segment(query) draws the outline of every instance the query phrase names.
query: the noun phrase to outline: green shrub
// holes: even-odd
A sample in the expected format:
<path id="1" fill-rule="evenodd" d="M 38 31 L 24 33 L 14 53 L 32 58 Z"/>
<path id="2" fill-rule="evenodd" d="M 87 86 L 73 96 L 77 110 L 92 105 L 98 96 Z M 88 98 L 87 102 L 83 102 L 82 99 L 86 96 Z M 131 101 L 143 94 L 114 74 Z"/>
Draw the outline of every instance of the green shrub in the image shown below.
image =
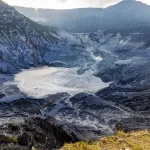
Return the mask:
<path id="1" fill-rule="evenodd" d="M 121 130 L 120 130 L 117 132 L 119 136 L 125 136 L 125 132 Z"/>
<path id="2" fill-rule="evenodd" d="M 13 143 L 18 143 L 18 138 L 14 136 L 10 137 L 8 137 L 9 141 Z"/>

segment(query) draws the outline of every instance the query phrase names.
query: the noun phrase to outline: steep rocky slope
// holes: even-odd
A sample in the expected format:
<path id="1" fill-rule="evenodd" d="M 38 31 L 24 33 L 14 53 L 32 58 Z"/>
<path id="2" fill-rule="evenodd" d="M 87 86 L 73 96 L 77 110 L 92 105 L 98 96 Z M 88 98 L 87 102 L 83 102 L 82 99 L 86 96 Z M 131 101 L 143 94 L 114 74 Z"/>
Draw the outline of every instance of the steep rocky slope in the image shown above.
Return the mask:
<path id="1" fill-rule="evenodd" d="M 17 12 L 14 8 L 9 6 L 1 1 L 0 6 L 1 10 L 0 11 L 0 40 L 0 72 L 7 73 L 12 73 L 16 72 L 22 68 L 27 68 L 44 65 L 48 65 L 51 61 L 56 61 L 61 62 L 57 64 L 65 63 L 65 61 L 68 65 L 73 66 L 82 65 L 87 59 L 90 60 L 88 57 L 88 52 L 84 51 L 84 47 L 79 43 L 75 39 L 72 35 L 60 30 L 53 28 L 43 26 L 36 23 L 25 17 Z M 82 54 L 84 55 L 82 58 Z M 91 61 L 93 61 L 92 59 L 91 57 Z"/>

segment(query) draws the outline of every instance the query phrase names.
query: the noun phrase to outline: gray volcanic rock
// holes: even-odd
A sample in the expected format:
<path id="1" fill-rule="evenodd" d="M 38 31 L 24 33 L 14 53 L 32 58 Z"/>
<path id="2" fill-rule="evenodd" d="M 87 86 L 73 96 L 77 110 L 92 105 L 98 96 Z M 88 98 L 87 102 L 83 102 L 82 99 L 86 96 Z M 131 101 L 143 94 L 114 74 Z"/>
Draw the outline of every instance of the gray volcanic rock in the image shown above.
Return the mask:
<path id="1" fill-rule="evenodd" d="M 31 119 L 27 119 L 25 122 L 16 124 L 9 124 L 0 126 L 1 131 L 1 135 L 2 134 L 0 139 L 3 137 L 3 140 L 1 140 L 0 146 L 0 150 L 3 150 L 8 148 L 11 147 L 10 150 L 24 149 L 27 150 L 25 149 L 31 150 L 33 146 L 38 149 L 42 150 L 43 149 L 49 150 L 53 149 L 57 149 L 61 147 L 65 143 L 71 142 L 75 142 L 79 140 L 77 136 L 71 128 L 69 130 L 69 125 L 68 127 L 62 126 L 56 120 L 52 118 L 45 119 L 39 118 L 29 118 Z M 15 137 L 17 140 L 17 142 L 13 144 L 13 141 L 7 140 L 10 139 L 6 137 Z M 11 146 L 6 144 L 7 143 L 12 143 Z M 3 136 L 5 133 L 6 136 Z"/>
<path id="2" fill-rule="evenodd" d="M 83 66 L 87 60 L 92 62 L 93 61 L 91 57 L 91 61 L 88 56 L 88 52 L 84 50 L 84 48 L 81 44 L 79 40 L 71 34 L 57 29 L 53 27 L 48 27 L 40 25 L 34 22 L 17 12 L 14 8 L 9 6 L 0 0 L 0 37 L 0 73 L 14 73 L 18 72 L 21 68 L 28 68 L 40 66 L 45 65 L 69 66 L 79 66 L 77 65 Z"/>
<path id="3" fill-rule="evenodd" d="M 124 107 L 124 109 L 132 111 L 138 113 L 143 114 L 147 114 L 147 116 L 150 112 L 150 105 L 149 101 L 150 97 L 150 94 L 148 89 L 143 89 L 131 88 L 127 88 L 116 85 L 114 86 L 115 87 L 111 86 L 109 88 L 102 90 L 97 93 L 97 95 L 108 101 L 112 101 L 116 103 L 118 106 L 123 107 Z M 106 94 L 109 92 L 109 95 Z"/>
<path id="4" fill-rule="evenodd" d="M 117 126 L 119 126 L 120 130 L 122 130 L 126 132 L 132 131 L 145 129 L 149 129 L 150 127 L 150 118 L 148 117 L 142 117 L 132 116 L 131 118 L 127 118 L 127 119 L 120 120 L 120 122 L 118 122 Z"/>
<path id="5" fill-rule="evenodd" d="M 88 94 L 82 93 L 81 93 L 71 97 L 68 101 L 68 99 L 57 102 L 55 105 L 47 107 L 44 111 L 45 112 L 47 116 L 53 116 L 58 120 L 63 123 L 65 122 L 70 125 L 77 128 L 82 134 L 84 140 L 90 140 L 96 137 L 107 135 L 114 133 L 114 129 L 113 129 L 115 125 L 120 118 L 124 118 L 128 117 L 129 113 L 125 111 L 116 106 L 112 103 L 104 100 L 96 96 Z M 88 133 L 86 132 L 88 129 Z"/>
<path id="6" fill-rule="evenodd" d="M 9 97 L 13 100 L 11 101 L 7 101 L 2 102 L 2 98 L 0 104 L 0 115 L 2 118 L 5 117 L 7 118 L 15 116 L 17 117 L 18 116 L 25 117 L 35 115 L 44 115 L 43 113 L 43 109 L 54 106 L 57 101 L 65 99 L 66 99 L 71 95 L 64 93 L 58 93 L 60 94 L 50 95 L 48 96 L 44 99 L 45 98 L 41 99 L 29 98 L 25 96 L 21 98 L 19 97 L 16 98 L 18 99 L 14 99 L 14 97 L 12 96 Z M 6 101 L 6 97 L 6 96 L 4 97 Z"/>

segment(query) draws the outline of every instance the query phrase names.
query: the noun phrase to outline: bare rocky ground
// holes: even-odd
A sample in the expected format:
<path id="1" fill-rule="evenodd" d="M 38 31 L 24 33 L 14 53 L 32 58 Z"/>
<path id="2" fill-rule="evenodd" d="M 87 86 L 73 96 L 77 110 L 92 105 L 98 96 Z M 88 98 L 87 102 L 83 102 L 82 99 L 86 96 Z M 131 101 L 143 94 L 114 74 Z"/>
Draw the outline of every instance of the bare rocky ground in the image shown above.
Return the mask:
<path id="1" fill-rule="evenodd" d="M 63 126 L 60 125 L 55 119 L 51 118 L 44 119 L 38 118 L 28 118 L 28 119 L 23 122 L 24 123 L 12 124 L 14 123 L 7 124 L 0 126 L 0 149 L 3 150 L 29 150 L 33 148 L 33 147 L 40 150 L 46 150 L 57 149 L 61 147 L 65 143 L 75 142 L 79 140 L 75 134 L 74 135 L 73 129 L 68 130 Z"/>

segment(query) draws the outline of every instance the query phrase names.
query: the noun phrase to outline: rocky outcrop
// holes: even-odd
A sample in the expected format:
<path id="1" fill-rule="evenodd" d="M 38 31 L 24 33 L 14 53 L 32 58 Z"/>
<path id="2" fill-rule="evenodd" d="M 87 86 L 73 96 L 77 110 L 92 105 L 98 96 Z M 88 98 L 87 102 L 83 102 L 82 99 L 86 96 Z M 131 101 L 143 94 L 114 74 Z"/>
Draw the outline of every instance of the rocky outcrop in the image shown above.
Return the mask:
<path id="1" fill-rule="evenodd" d="M 116 129 L 119 130 L 121 130 L 127 132 L 132 131 L 136 131 L 146 129 L 150 129 L 150 119 L 147 115 L 147 117 L 145 116 L 141 117 L 137 116 L 132 116 L 129 118 L 123 119 L 119 121 L 116 125 Z"/>
<path id="2" fill-rule="evenodd" d="M 6 149 L 13 150 L 22 149 L 26 150 L 27 149 L 29 150 L 33 148 L 33 147 L 37 149 L 35 150 L 48 150 L 60 148 L 64 143 L 73 142 L 75 142 L 79 140 L 77 136 L 76 136 L 71 128 L 69 130 L 69 125 L 67 128 L 60 125 L 55 119 L 51 118 L 44 119 L 40 118 L 28 118 L 25 122 L 17 124 L 13 124 L 13 123 L 0 126 L 0 133 L 1 131 L 0 140 L 0 150 L 4 150 Z"/>

